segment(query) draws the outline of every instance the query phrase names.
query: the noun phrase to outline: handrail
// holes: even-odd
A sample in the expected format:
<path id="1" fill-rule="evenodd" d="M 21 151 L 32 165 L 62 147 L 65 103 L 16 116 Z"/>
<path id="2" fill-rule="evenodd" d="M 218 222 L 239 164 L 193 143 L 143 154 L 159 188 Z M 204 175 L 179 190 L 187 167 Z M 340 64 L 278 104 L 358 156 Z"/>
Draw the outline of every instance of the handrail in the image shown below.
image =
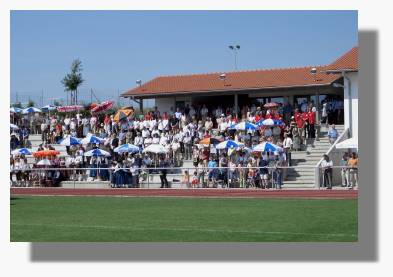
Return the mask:
<path id="1" fill-rule="evenodd" d="M 348 134 L 349 132 L 349 128 L 346 128 L 344 131 L 336 140 L 331 146 L 325 154 L 328 155 L 335 149 L 336 144 L 338 144 L 344 136 Z M 316 167 L 320 167 L 320 165 L 323 159 L 323 157 L 322 157 L 317 164 Z"/>

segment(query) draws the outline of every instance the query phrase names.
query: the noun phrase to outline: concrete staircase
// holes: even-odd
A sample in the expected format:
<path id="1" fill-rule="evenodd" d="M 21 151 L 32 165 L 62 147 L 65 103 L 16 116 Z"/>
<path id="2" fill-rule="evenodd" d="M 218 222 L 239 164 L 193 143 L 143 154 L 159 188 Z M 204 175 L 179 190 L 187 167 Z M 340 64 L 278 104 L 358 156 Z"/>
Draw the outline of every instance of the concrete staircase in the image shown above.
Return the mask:
<path id="1" fill-rule="evenodd" d="M 319 140 L 308 140 L 307 146 L 305 151 L 292 152 L 292 166 L 302 166 L 305 168 L 294 168 L 288 169 L 286 178 L 284 181 L 284 188 L 299 188 L 314 187 L 315 177 L 315 167 L 324 154 L 328 151 L 331 146 L 327 134 L 328 129 L 323 128 L 321 130 Z M 336 125 L 337 130 L 341 135 L 344 131 L 344 125 Z"/>
<path id="2" fill-rule="evenodd" d="M 33 152 L 38 150 L 39 145 L 43 143 L 41 139 L 41 135 L 39 134 L 30 134 L 29 137 L 32 147 L 30 148 L 34 151 Z M 68 155 L 66 151 L 66 146 L 61 145 L 57 144 L 52 144 L 52 145 L 55 149 L 56 150 L 60 152 L 60 157 L 68 157 Z M 32 155 L 27 155 L 29 156 L 26 156 L 28 163 L 31 164 L 33 163 L 35 159 Z"/>

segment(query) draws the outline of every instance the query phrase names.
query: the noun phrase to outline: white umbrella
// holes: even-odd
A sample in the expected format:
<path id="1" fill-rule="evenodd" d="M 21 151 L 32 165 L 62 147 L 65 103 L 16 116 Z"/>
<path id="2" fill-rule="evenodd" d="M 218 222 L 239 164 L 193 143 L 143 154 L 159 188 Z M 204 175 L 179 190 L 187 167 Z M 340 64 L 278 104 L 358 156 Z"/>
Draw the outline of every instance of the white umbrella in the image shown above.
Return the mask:
<path id="1" fill-rule="evenodd" d="M 348 139 L 347 139 L 341 142 L 336 144 L 336 148 L 339 149 L 358 149 L 358 139 L 357 137 L 353 137 Z"/>
<path id="2" fill-rule="evenodd" d="M 147 152 L 151 153 L 160 154 L 164 154 L 168 152 L 162 145 L 158 144 L 152 144 L 150 145 L 143 150 L 143 153 L 147 153 Z"/>
<path id="3" fill-rule="evenodd" d="M 43 165 L 47 166 L 51 165 L 51 161 L 47 159 L 42 159 L 44 160 L 40 160 L 37 164 L 38 165 Z"/>
<path id="4" fill-rule="evenodd" d="M 14 130 L 18 130 L 19 128 L 17 125 L 10 123 L 10 129 Z"/>

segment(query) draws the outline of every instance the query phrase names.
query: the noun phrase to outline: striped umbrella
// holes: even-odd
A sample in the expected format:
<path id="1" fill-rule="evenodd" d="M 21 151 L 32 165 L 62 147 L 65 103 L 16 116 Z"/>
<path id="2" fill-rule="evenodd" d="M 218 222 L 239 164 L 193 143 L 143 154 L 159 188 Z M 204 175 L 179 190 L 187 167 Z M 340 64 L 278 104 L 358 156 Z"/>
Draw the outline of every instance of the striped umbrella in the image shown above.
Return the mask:
<path id="1" fill-rule="evenodd" d="M 263 126 L 280 126 L 286 124 L 283 121 L 275 119 L 264 119 L 266 120 L 261 120 L 256 123 L 256 125 L 260 127 Z"/>
<path id="2" fill-rule="evenodd" d="M 104 150 L 97 148 L 95 149 L 93 149 L 84 153 L 84 156 L 89 156 L 89 157 L 93 156 L 97 157 L 98 156 L 106 156 L 108 157 L 112 155 L 108 152 Z"/>
<path id="3" fill-rule="evenodd" d="M 57 107 L 57 111 L 60 112 L 74 112 L 79 111 L 84 109 L 84 107 L 80 105 L 73 105 L 69 106 L 63 106 Z"/>
<path id="4" fill-rule="evenodd" d="M 18 113 L 22 112 L 22 109 L 20 108 L 15 107 L 11 107 L 10 110 L 11 113 Z"/>
<path id="5" fill-rule="evenodd" d="M 258 129 L 258 126 L 249 122 L 244 121 L 242 122 L 241 122 L 235 125 L 233 128 L 234 129 L 243 131 L 248 130 L 254 130 Z"/>
<path id="6" fill-rule="evenodd" d="M 84 145 L 89 144 L 99 144 L 104 142 L 104 139 L 98 137 L 93 135 L 89 135 L 86 137 L 81 140 L 80 139 L 80 143 Z"/>
<path id="7" fill-rule="evenodd" d="M 113 106 L 114 102 L 114 101 L 109 100 L 101 103 L 95 107 L 91 109 L 91 113 L 94 114 L 98 114 L 104 112 L 108 110 Z"/>
<path id="8" fill-rule="evenodd" d="M 113 119 L 116 123 L 117 122 L 128 117 L 129 115 L 133 113 L 133 110 L 129 108 L 125 108 L 118 110 Z"/>
<path id="9" fill-rule="evenodd" d="M 114 150 L 114 152 L 123 153 L 127 152 L 128 153 L 136 153 L 140 151 L 139 147 L 134 145 L 130 144 L 127 143 L 117 147 Z"/>
<path id="10" fill-rule="evenodd" d="M 283 150 L 284 149 L 274 144 L 267 142 L 263 142 L 263 143 L 256 145 L 252 150 L 256 152 L 282 152 Z"/>
<path id="11" fill-rule="evenodd" d="M 227 140 L 220 143 L 215 146 L 217 150 L 218 149 L 234 149 L 244 145 L 245 144 L 235 141 L 231 140 Z"/>
<path id="12" fill-rule="evenodd" d="M 31 149 L 25 148 L 19 148 L 21 149 L 16 149 L 11 152 L 12 155 L 32 155 L 33 151 Z"/>
<path id="13" fill-rule="evenodd" d="M 22 110 L 22 114 L 37 113 L 41 113 L 41 110 L 37 108 L 33 107 L 30 107 Z"/>
<path id="14" fill-rule="evenodd" d="M 67 137 L 65 138 L 60 141 L 59 142 L 60 145 L 68 146 L 75 145 L 80 145 L 81 143 L 77 138 L 73 137 Z"/>

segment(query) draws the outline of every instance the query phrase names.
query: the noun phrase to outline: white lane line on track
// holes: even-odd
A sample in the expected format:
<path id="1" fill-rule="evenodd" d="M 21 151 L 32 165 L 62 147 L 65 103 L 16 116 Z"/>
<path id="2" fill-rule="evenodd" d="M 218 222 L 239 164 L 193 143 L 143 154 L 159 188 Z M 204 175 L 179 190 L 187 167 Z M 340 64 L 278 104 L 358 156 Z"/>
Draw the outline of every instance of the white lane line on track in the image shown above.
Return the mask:
<path id="1" fill-rule="evenodd" d="M 292 232 L 270 231 L 263 231 L 255 230 L 251 231 L 241 230 L 231 230 L 209 229 L 204 229 L 196 228 L 198 229 L 186 228 L 134 228 L 130 226 L 117 226 L 95 225 L 81 225 L 59 224 L 37 224 L 15 223 L 11 223 L 11 225 L 20 226 L 48 227 L 71 228 L 82 228 L 103 229 L 118 230 L 141 231 L 173 231 L 190 232 L 194 231 L 207 232 L 235 233 L 257 234 L 284 235 L 305 235 L 323 237 L 327 237 L 331 236 L 336 237 L 344 237 L 346 236 L 357 237 L 357 234 L 333 233 L 312 233 Z"/>

